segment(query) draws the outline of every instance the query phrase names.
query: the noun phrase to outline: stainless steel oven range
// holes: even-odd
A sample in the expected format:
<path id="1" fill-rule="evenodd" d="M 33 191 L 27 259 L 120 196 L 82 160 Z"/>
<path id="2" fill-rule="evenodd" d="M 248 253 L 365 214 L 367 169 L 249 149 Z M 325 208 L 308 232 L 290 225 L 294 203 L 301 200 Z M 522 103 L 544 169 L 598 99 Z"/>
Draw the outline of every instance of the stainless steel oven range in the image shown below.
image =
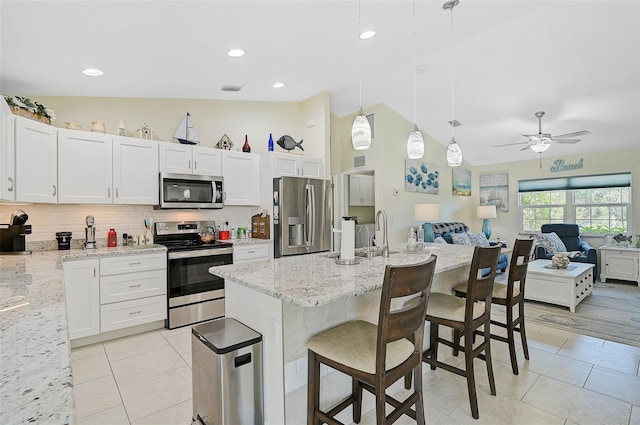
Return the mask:
<path id="1" fill-rule="evenodd" d="M 155 243 L 167 246 L 168 268 L 167 266 L 168 304 L 167 327 L 171 329 L 225 316 L 224 285 L 224 279 L 220 278 L 209 273 L 208 269 L 212 266 L 228 264 L 233 264 L 233 247 L 231 243 L 223 242 L 217 240 L 207 243 L 201 242 L 200 232 L 208 226 L 215 228 L 215 223 L 200 221 L 183 221 L 179 222 L 156 222 L 154 228 Z"/>

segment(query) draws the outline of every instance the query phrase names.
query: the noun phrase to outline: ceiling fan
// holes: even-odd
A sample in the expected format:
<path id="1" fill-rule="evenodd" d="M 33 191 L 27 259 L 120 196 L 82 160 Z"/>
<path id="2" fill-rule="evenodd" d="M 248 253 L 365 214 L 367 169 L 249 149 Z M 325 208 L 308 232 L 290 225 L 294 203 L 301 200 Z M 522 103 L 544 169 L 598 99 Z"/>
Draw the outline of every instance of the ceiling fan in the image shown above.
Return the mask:
<path id="1" fill-rule="evenodd" d="M 573 138 L 579 136 L 589 134 L 590 132 L 585 130 L 559 135 L 553 136 L 549 133 L 542 133 L 541 124 L 541 119 L 546 113 L 542 111 L 539 111 L 534 114 L 538 118 L 539 124 L 539 133 L 532 135 L 524 135 L 522 136 L 528 138 L 528 141 L 524 142 L 511 143 L 507 144 L 496 145 L 493 147 L 501 147 L 505 146 L 526 144 L 528 146 L 522 147 L 521 152 L 530 148 L 535 152 L 540 153 L 545 152 L 550 146 L 552 142 L 572 144 L 578 142 L 582 139 Z"/>

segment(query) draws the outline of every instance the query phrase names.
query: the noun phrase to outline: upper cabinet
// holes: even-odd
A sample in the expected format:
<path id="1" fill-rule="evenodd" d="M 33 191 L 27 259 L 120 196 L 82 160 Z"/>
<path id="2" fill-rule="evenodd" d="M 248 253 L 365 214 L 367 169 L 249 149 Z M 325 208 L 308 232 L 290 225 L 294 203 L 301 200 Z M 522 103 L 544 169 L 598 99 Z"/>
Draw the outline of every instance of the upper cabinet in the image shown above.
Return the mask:
<path id="1" fill-rule="evenodd" d="M 81 131 L 59 129 L 59 138 L 58 155 L 59 173 L 58 178 L 60 190 L 58 203 L 117 204 L 139 204 L 156 205 L 158 201 L 158 153 L 157 142 L 153 141 Z"/>
<path id="2" fill-rule="evenodd" d="M 58 194 L 57 173 L 57 128 L 52 126 L 21 117 L 15 117 L 15 186 L 17 202 L 56 203 Z"/>
<path id="3" fill-rule="evenodd" d="M 260 205 L 260 179 L 259 175 L 260 165 L 260 156 L 256 154 L 219 150 L 222 154 L 222 176 L 224 177 L 225 205 L 251 206 Z"/>
<path id="4" fill-rule="evenodd" d="M 160 172 L 168 173 L 189 174 L 216 176 L 222 176 L 221 163 L 221 155 L 222 151 L 218 149 L 198 146 L 186 145 L 177 143 L 161 142 L 159 145 L 159 166 Z"/>
<path id="5" fill-rule="evenodd" d="M 351 174 L 349 177 L 349 206 L 375 206 L 375 193 L 374 176 L 361 174 Z"/>
<path id="6" fill-rule="evenodd" d="M 295 176 L 315 178 L 324 178 L 324 168 L 322 159 L 306 157 L 292 154 L 271 152 L 267 155 L 271 158 L 271 164 L 273 171 L 273 177 L 288 176 Z"/>
<path id="7" fill-rule="evenodd" d="M 3 102 L 0 106 L 0 199 L 11 202 L 15 201 L 15 165 L 14 161 L 15 137 L 15 118 L 4 101 L 0 96 L 0 102 Z"/>

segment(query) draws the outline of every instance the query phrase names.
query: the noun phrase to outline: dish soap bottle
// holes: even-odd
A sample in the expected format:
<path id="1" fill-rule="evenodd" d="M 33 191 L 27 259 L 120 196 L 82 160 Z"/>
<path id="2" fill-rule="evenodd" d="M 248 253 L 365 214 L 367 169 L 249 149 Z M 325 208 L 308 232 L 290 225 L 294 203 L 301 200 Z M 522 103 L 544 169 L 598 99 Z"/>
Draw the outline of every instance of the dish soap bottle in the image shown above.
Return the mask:
<path id="1" fill-rule="evenodd" d="M 414 227 L 411 227 L 409 232 L 407 244 L 407 250 L 411 252 L 415 251 L 416 249 L 416 234 L 413 228 Z"/>
<path id="2" fill-rule="evenodd" d="M 116 247 L 117 245 L 117 234 L 113 227 L 108 231 L 107 240 L 107 246 L 110 247 Z"/>

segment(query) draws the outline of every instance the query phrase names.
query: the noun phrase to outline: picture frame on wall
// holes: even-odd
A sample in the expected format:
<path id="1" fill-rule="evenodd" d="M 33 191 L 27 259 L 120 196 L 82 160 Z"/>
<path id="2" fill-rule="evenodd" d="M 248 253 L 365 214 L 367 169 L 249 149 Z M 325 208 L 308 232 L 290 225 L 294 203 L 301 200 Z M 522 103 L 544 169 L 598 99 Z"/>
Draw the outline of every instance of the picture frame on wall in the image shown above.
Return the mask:
<path id="1" fill-rule="evenodd" d="M 498 212 L 509 212 L 508 173 L 500 173 L 498 174 L 488 174 L 479 176 L 479 185 L 480 205 L 495 205 Z"/>
<path id="2" fill-rule="evenodd" d="M 471 171 L 469 170 L 458 168 L 452 168 L 452 196 L 471 196 Z"/>
<path id="3" fill-rule="evenodd" d="M 421 160 L 406 159 L 405 167 L 404 186 L 405 191 L 438 195 L 440 182 L 439 181 L 440 174 L 438 165 L 433 164 L 429 164 Z"/>

